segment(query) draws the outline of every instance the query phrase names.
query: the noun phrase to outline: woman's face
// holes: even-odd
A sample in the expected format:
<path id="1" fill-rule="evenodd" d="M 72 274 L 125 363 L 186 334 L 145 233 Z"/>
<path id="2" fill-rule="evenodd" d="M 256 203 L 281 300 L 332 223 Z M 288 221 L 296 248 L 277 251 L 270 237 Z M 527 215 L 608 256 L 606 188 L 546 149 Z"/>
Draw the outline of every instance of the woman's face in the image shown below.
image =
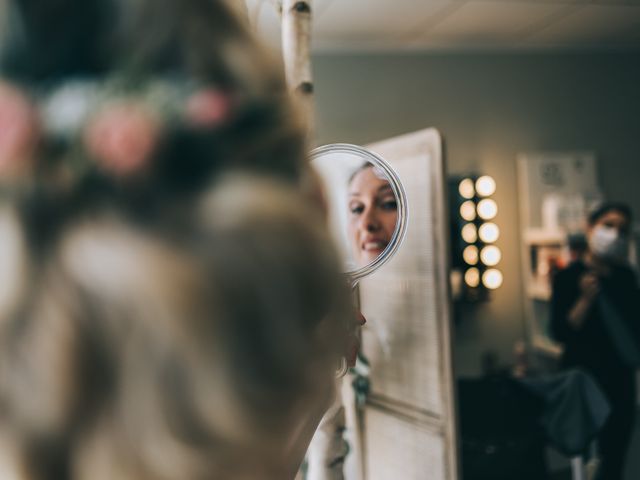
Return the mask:
<path id="1" fill-rule="evenodd" d="M 348 232 L 356 262 L 362 266 L 366 265 L 374 261 L 385 249 L 392 237 L 397 221 L 397 201 L 389 182 L 377 175 L 372 165 L 363 169 L 354 176 L 349 186 L 348 193 Z"/>

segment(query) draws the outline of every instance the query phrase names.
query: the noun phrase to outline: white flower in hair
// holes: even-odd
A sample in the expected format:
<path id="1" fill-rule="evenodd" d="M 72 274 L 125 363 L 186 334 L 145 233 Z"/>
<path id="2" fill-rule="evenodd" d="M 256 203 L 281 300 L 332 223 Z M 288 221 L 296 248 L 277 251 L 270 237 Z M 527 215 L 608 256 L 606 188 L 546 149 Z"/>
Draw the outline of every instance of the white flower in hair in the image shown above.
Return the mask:
<path id="1" fill-rule="evenodd" d="M 87 120 L 99 96 L 98 83 L 77 80 L 68 82 L 58 89 L 53 91 L 51 95 L 44 99 L 41 112 L 46 129 L 46 133 L 59 137 L 64 137 L 68 132 L 78 130 Z"/>

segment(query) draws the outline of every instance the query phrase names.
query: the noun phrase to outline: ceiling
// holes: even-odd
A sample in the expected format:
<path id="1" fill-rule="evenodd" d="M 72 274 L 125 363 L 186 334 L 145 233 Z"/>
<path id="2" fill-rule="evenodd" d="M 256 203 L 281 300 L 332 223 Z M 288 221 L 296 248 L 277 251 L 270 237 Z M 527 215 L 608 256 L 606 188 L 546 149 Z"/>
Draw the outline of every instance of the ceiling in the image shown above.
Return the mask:
<path id="1" fill-rule="evenodd" d="M 314 14 L 313 43 L 315 51 L 324 52 L 375 51 L 500 50 L 549 50 L 640 49 L 640 0 L 312 0 Z M 259 35 L 275 46 L 279 46 L 280 28 L 278 9 L 279 0 L 246 0 L 251 20 Z"/>

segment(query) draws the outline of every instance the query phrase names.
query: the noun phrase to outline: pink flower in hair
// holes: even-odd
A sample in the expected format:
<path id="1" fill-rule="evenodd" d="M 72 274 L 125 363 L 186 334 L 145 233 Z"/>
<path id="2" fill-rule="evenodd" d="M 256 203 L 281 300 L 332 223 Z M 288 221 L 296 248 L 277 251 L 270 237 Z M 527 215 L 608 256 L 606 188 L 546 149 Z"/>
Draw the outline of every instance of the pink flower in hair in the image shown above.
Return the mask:
<path id="1" fill-rule="evenodd" d="M 108 106 L 94 117 L 86 130 L 84 138 L 87 149 L 103 169 L 111 173 L 124 176 L 141 171 L 147 166 L 159 141 L 161 130 L 159 121 L 155 115 L 142 105 L 131 102 L 127 103 L 122 102 Z"/>
<path id="2" fill-rule="evenodd" d="M 229 95 L 213 88 L 209 88 L 197 92 L 190 97 L 187 101 L 185 114 L 187 119 L 192 126 L 203 128 L 211 128 L 216 127 L 226 122 L 231 112 L 231 100 Z"/>
<path id="3" fill-rule="evenodd" d="M 17 89 L 8 84 L 0 82 L 0 177 L 19 175 L 28 171 L 33 165 L 33 158 L 40 135 L 39 121 L 35 109 L 26 96 Z"/>

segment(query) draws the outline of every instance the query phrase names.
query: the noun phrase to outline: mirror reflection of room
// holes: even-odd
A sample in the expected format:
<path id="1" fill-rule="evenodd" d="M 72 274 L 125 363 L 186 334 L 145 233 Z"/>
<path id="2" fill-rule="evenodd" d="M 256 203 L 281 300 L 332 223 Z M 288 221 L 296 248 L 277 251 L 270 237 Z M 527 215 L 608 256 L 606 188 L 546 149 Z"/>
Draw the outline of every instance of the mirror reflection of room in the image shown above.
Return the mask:
<path id="1" fill-rule="evenodd" d="M 632 212 L 626 203 L 604 200 L 596 172 L 594 154 L 580 152 L 519 154 L 518 163 L 524 299 L 524 317 L 531 336 L 515 342 L 510 360 L 504 362 L 492 349 L 481 353 L 481 376 L 461 375 L 458 385 L 462 438 L 479 443 L 521 442 L 520 460 L 516 463 L 497 452 L 494 464 L 483 464 L 483 454 L 474 451 L 468 443 L 461 453 L 468 471 L 477 472 L 478 478 L 516 472 L 525 463 L 533 478 L 548 478 L 570 461 L 571 474 L 601 478 L 624 478 L 625 454 L 631 446 L 635 413 L 635 369 L 640 358 L 637 341 L 638 287 L 633 267 Z M 499 239 L 497 235 L 488 238 L 480 232 L 487 221 L 496 218 L 497 208 L 482 209 L 482 192 L 473 192 L 473 175 L 450 179 L 451 234 L 454 246 L 452 252 L 452 280 L 457 321 L 461 326 L 475 315 L 481 304 L 491 301 L 493 286 L 478 272 L 494 270 L 491 259 L 476 252 L 495 247 L 486 245 Z M 508 405 L 520 402 L 522 407 L 513 411 Z"/>

